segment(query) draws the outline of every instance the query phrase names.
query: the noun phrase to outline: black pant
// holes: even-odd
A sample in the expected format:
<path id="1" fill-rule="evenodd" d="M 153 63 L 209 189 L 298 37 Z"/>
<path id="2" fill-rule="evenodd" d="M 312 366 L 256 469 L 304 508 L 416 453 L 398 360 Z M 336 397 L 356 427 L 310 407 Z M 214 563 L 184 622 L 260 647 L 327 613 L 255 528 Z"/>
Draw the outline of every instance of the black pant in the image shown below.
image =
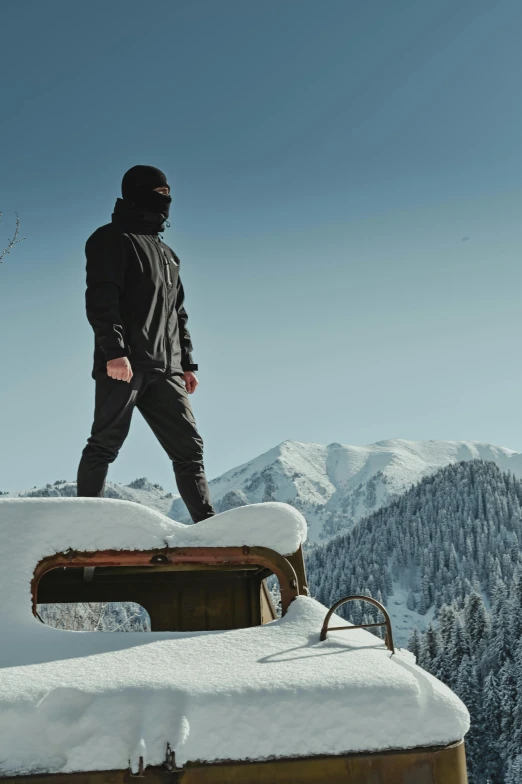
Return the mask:
<path id="1" fill-rule="evenodd" d="M 78 470 L 77 483 L 77 495 L 84 497 L 103 497 L 108 467 L 116 458 L 129 430 L 134 406 L 138 408 L 172 461 L 178 490 L 194 522 L 208 518 L 214 514 L 203 464 L 203 442 L 198 432 L 182 377 L 177 375 L 167 376 L 144 371 L 135 371 L 130 383 L 113 379 L 103 369 L 95 373 L 96 384 L 94 421 L 90 437 L 83 451 Z"/>

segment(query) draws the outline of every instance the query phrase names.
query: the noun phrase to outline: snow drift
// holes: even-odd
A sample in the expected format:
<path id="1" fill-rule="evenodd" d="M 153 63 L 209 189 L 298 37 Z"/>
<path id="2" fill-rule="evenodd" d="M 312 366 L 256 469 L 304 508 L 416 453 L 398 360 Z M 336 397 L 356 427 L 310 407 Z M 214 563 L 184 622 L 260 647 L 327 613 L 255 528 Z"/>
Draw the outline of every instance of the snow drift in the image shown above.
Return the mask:
<path id="1" fill-rule="evenodd" d="M 45 626 L 32 616 L 30 583 L 35 566 L 44 557 L 63 550 L 142 549 L 197 545 L 215 546 L 242 545 L 270 547 L 285 555 L 295 551 L 305 538 L 306 524 L 301 514 L 285 504 L 269 503 L 231 510 L 192 527 L 176 523 L 157 512 L 127 501 L 61 498 L 57 499 L 0 499 L 0 775 L 118 769 L 137 766 L 140 755 L 148 765 L 163 763 L 168 742 L 176 754 L 176 762 L 258 759 L 441 745 L 461 739 L 469 727 L 467 709 L 448 688 L 416 666 L 407 652 L 391 656 L 377 638 L 361 630 L 331 633 L 323 644 L 318 639 L 326 608 L 308 597 L 296 598 L 284 618 L 262 627 L 221 632 L 161 633 L 124 633 L 68 632 Z"/>

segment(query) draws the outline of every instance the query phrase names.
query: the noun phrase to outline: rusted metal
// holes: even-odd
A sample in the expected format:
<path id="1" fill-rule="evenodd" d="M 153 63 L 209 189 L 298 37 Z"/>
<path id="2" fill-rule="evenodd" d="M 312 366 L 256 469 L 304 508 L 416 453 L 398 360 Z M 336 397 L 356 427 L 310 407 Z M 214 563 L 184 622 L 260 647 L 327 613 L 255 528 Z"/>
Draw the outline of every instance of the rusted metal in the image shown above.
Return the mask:
<path id="1" fill-rule="evenodd" d="M 144 772 L 143 784 L 298 784 L 393 784 L 467 784 L 465 753 L 463 740 L 444 747 L 421 748 L 409 750 L 272 760 L 264 762 L 237 762 L 231 761 L 215 764 L 189 763 L 182 769 L 162 767 L 147 767 Z M 132 778 L 127 771 L 93 771 L 84 773 L 54 774 L 0 778 L 1 784 L 128 784 Z"/>
<path id="2" fill-rule="evenodd" d="M 388 784 L 466 784 L 467 780 L 465 764 L 464 743 L 452 747 L 435 750 L 396 751 L 388 753 L 365 754 L 291 760 L 278 760 L 261 763 L 225 763 L 213 766 L 188 765 L 178 780 L 179 784 L 298 784 Z"/>
<path id="3" fill-rule="evenodd" d="M 156 554 L 158 555 L 154 555 L 150 560 L 150 563 L 156 565 L 164 564 L 168 564 L 169 562 L 168 558 L 166 555 L 162 554 Z"/>
<path id="4" fill-rule="evenodd" d="M 156 564 L 163 566 L 170 565 L 174 567 L 181 565 L 207 566 L 212 567 L 253 565 L 267 569 L 278 577 L 281 591 L 282 614 L 285 614 L 290 604 L 299 593 L 299 582 L 292 564 L 278 553 L 267 548 L 254 547 L 248 548 L 236 547 L 214 548 L 196 547 L 194 548 L 167 548 L 160 552 L 156 550 L 138 551 L 122 551 L 112 550 L 93 552 L 81 552 L 69 551 L 50 556 L 42 560 L 36 567 L 32 582 L 33 611 L 35 614 L 38 597 L 38 586 L 43 576 L 51 570 L 66 567 L 86 568 L 139 566 L 154 569 Z"/>
<path id="5" fill-rule="evenodd" d="M 131 765 L 129 760 L 129 766 L 128 771 L 130 778 L 145 778 L 145 769 L 144 760 L 143 756 L 139 756 L 139 763 L 138 774 L 133 774 Z"/>
<path id="6" fill-rule="evenodd" d="M 272 598 L 265 579 L 261 582 L 260 591 L 261 595 L 260 599 L 261 609 L 261 626 L 277 618 L 277 614 L 272 599 Z"/>
<path id="7" fill-rule="evenodd" d="M 385 607 L 381 603 L 374 599 L 366 596 L 358 595 L 353 595 L 341 599 L 332 606 L 326 615 L 321 632 L 320 639 L 322 641 L 326 640 L 327 631 L 348 631 L 356 629 L 363 629 L 375 627 L 386 627 L 385 645 L 394 655 L 395 654 L 391 621 L 389 615 Z M 336 627 L 329 627 L 328 624 L 333 613 L 342 605 L 351 601 L 362 601 L 367 602 L 377 607 L 384 616 L 385 620 L 382 622 Z"/>
<path id="8" fill-rule="evenodd" d="M 213 631 L 257 626 L 275 618 L 263 596 L 263 581 L 271 572 L 263 567 L 196 567 L 188 565 L 161 565 L 153 567 L 97 567 L 93 582 L 86 584 L 82 578 L 83 569 L 72 567 L 53 569 L 44 575 L 38 585 L 38 604 L 86 602 L 90 603 L 133 602 L 142 607 L 149 613 L 152 631 Z"/>
<path id="9" fill-rule="evenodd" d="M 164 765 L 165 769 L 170 772 L 174 772 L 174 773 L 182 771 L 182 769 L 178 769 L 176 764 L 175 753 L 172 749 L 169 742 L 168 744 L 167 742 L 166 759 Z"/>
<path id="10" fill-rule="evenodd" d="M 309 593 L 302 547 L 300 547 L 294 554 L 287 556 L 287 560 L 291 563 L 295 571 L 298 582 L 300 595 L 309 595 Z"/>

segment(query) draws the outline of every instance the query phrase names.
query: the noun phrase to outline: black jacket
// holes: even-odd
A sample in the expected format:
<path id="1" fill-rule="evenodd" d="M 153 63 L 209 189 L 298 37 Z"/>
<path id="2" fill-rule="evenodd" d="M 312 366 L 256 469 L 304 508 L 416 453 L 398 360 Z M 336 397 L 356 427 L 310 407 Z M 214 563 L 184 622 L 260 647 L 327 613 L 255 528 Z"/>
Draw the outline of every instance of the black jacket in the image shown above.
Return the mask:
<path id="1" fill-rule="evenodd" d="M 191 339 L 186 325 L 188 317 L 184 307 L 184 293 L 179 274 L 180 259 L 159 237 L 156 223 L 147 221 L 148 216 L 131 203 L 118 199 L 111 223 L 98 228 L 88 239 L 85 247 L 87 280 L 86 301 L 87 317 L 95 333 L 94 362 L 92 376 L 111 359 L 127 356 L 133 369 L 169 374 L 198 369 L 193 360 Z"/>

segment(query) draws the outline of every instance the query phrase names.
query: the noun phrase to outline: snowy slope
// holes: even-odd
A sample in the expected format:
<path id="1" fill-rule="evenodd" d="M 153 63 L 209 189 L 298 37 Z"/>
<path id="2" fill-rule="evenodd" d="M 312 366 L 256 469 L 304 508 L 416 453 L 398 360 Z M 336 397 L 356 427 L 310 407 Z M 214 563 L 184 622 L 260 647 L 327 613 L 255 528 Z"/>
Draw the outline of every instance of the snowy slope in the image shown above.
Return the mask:
<path id="1" fill-rule="evenodd" d="M 166 491 L 159 484 L 154 484 L 146 478 L 139 478 L 127 485 L 107 482 L 105 489 L 105 498 L 130 501 L 144 505 L 161 513 L 167 515 L 172 507 L 173 501 L 180 496 Z M 43 498 L 76 497 L 76 482 L 58 481 L 41 487 L 37 487 L 14 494 L 7 493 L 4 497 Z"/>
<path id="2" fill-rule="evenodd" d="M 396 495 L 400 495 L 424 477 L 451 463 L 476 459 L 495 462 L 502 471 L 510 471 L 518 478 L 522 478 L 522 454 L 503 447 L 477 442 L 453 441 L 414 441 L 392 439 L 365 446 L 353 446 L 334 443 L 327 445 L 286 441 L 241 466 L 232 469 L 210 482 L 212 498 L 218 512 L 243 505 L 267 501 L 278 501 L 292 504 L 304 514 L 309 526 L 308 541 L 321 541 L 352 527 L 355 522 L 384 505 Z M 126 485 L 107 483 L 106 497 L 137 502 L 156 510 L 175 520 L 190 522 L 185 506 L 179 497 L 143 478 Z M 50 484 L 17 494 L 25 497 L 76 496 L 75 482 Z"/>
<path id="3" fill-rule="evenodd" d="M 456 603 L 460 608 L 471 594 L 481 594 L 487 607 L 494 603 L 495 596 L 517 597 L 516 581 L 520 570 L 520 543 L 522 539 L 522 481 L 503 471 L 491 461 L 476 460 L 447 465 L 406 491 L 394 502 L 374 512 L 348 531 L 307 552 L 307 571 L 311 594 L 324 604 L 331 604 L 341 596 L 366 593 L 384 602 L 392 618 L 395 639 L 401 644 L 406 643 L 413 628 L 424 631 L 442 605 Z M 348 618 L 361 622 L 355 611 Z"/>
<path id="4" fill-rule="evenodd" d="M 334 632 L 321 644 L 319 634 L 326 608 L 308 596 L 295 599 L 285 617 L 265 626 L 221 632 L 157 633 L 76 633 L 50 628 L 32 616 L 30 584 L 36 563 L 44 556 L 67 547 L 78 550 L 164 547 L 166 540 L 172 545 L 244 543 L 275 547 L 285 554 L 302 542 L 306 523 L 293 507 L 272 503 L 231 511 L 193 527 L 183 526 L 145 507 L 124 501 L 61 499 L 0 499 L 0 624 L 3 634 L 0 650 L 0 776 L 82 770 L 126 769 L 129 759 L 135 772 L 141 755 L 147 765 L 162 764 L 169 743 L 179 766 L 194 760 L 245 759 L 317 755 L 442 745 L 461 739 L 470 725 L 466 707 L 445 685 L 415 665 L 407 651 L 393 655 L 368 631 Z"/>
<path id="5" fill-rule="evenodd" d="M 503 470 L 509 470 L 522 479 L 522 454 L 506 448 L 477 442 L 451 441 L 411 441 L 400 439 L 392 439 L 365 446 L 352 446 L 333 443 L 327 446 L 318 444 L 287 441 L 246 463 L 227 472 L 210 483 L 212 498 L 219 511 L 241 505 L 263 501 L 276 500 L 292 504 L 304 514 L 309 526 L 309 541 L 327 539 L 387 503 L 394 495 L 401 494 L 413 484 L 448 464 L 465 460 L 480 459 L 494 462 Z M 169 514 L 175 519 L 188 521 L 183 503 L 175 499 Z"/>

